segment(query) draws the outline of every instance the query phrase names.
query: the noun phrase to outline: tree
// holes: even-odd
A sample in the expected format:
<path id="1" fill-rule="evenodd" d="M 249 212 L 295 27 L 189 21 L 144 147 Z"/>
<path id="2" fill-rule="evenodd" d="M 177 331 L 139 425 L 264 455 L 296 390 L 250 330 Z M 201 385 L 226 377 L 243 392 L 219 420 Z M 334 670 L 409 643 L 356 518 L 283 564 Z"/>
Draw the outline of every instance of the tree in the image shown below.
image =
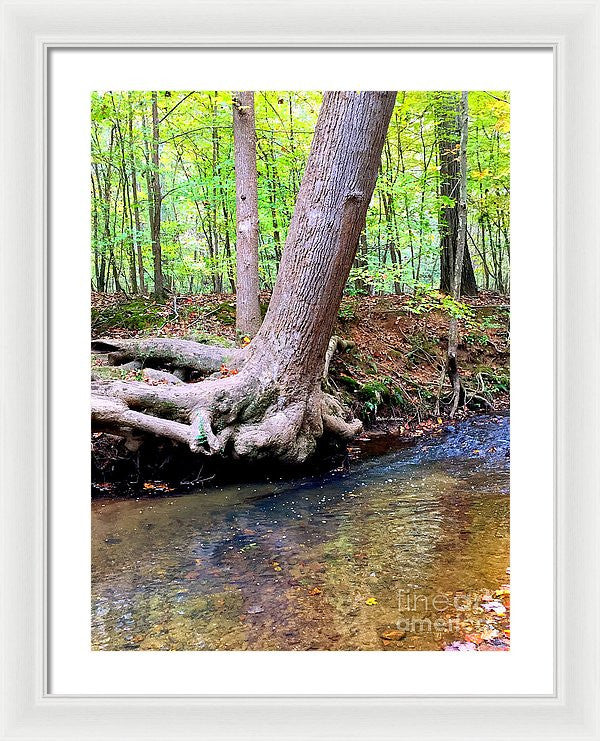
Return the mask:
<path id="1" fill-rule="evenodd" d="M 440 290 L 450 295 L 452 291 L 458 239 L 459 201 L 460 176 L 459 167 L 460 133 L 459 123 L 460 115 L 460 97 L 452 92 L 441 92 L 436 95 L 436 106 L 438 151 L 440 170 L 440 188 L 441 204 L 439 220 L 439 227 L 441 242 L 440 275 Z M 471 296 L 477 294 L 477 286 L 468 246 L 465 245 L 461 277 L 462 291 L 463 295 Z"/>
<path id="2" fill-rule="evenodd" d="M 161 228 L 161 217 L 162 197 L 160 181 L 159 134 L 159 124 L 157 98 L 157 91 L 151 91 L 151 107 L 152 135 L 150 143 L 150 149 L 151 155 L 147 164 L 148 205 L 149 211 L 150 233 L 152 246 L 154 279 L 154 296 L 157 301 L 162 301 L 164 297 L 164 284 L 162 266 Z"/>
<path id="3" fill-rule="evenodd" d="M 236 308 L 236 326 L 240 335 L 254 336 L 259 330 L 261 321 L 259 297 L 258 246 L 258 203 L 254 101 L 254 91 L 234 92 L 233 99 L 233 128 L 236 188 L 236 249 L 237 253 Z"/>
<path id="4" fill-rule="evenodd" d="M 460 116 L 459 171 L 458 175 L 459 179 L 457 239 L 454 265 L 452 275 L 452 296 L 455 301 L 460 300 L 464 260 L 466 254 L 467 222 L 467 154 L 468 132 L 468 93 L 463 91 L 461 97 Z M 450 416 L 454 417 L 459 405 L 464 399 L 464 390 L 462 385 L 457 361 L 458 343 L 458 321 L 457 317 L 451 317 L 449 325 L 449 333 L 447 363 L 447 370 L 452 388 L 452 395 Z"/>
<path id="5" fill-rule="evenodd" d="M 209 347 L 190 342 L 165 340 L 106 340 L 93 343 L 95 350 L 112 350 L 114 363 L 143 358 L 147 362 L 167 355 L 176 367 L 189 367 L 191 358 L 212 368 L 220 360 L 227 364 L 227 377 L 191 384 L 154 385 L 127 381 L 92 382 L 92 419 L 96 427 L 140 430 L 184 443 L 197 453 L 229 455 L 246 459 L 270 458 L 297 464 L 310 458 L 323 435 L 346 441 L 360 431 L 362 425 L 332 396 L 321 388 L 326 352 L 374 187 L 385 137 L 395 101 L 395 92 L 325 92 L 287 238 L 273 295 L 262 327 L 248 347 L 240 351 Z"/>
<path id="6" fill-rule="evenodd" d="M 138 191 L 136 165 L 136 160 L 134 152 L 133 121 L 133 108 L 132 104 L 131 93 L 128 93 L 128 97 L 127 101 L 128 105 L 128 139 L 131 174 L 132 207 L 134 219 L 134 227 L 132 237 L 137 257 L 138 277 L 139 289 L 142 294 L 146 293 L 141 238 L 141 225 L 137 189 Z"/>

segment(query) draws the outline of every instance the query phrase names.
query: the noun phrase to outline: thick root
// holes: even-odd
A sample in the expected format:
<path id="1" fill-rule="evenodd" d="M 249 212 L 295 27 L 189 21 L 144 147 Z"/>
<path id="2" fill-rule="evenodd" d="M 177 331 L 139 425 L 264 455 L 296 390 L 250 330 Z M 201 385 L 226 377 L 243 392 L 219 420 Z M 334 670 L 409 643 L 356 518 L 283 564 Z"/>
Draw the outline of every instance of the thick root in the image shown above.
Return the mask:
<path id="1" fill-rule="evenodd" d="M 250 460 L 270 459 L 293 464 L 303 463 L 314 454 L 323 435 L 345 442 L 360 432 L 363 427 L 336 398 L 317 387 L 282 387 L 263 358 L 246 366 L 246 356 L 243 350 L 217 348 L 180 340 L 96 340 L 92 345 L 95 351 L 112 353 L 112 362 L 140 363 L 143 367 L 148 360 L 172 367 L 208 371 L 219 370 L 224 363 L 231 371 L 237 364 L 241 372 L 222 378 L 210 378 L 199 383 L 182 383 L 171 373 L 144 368 L 143 372 L 149 383 L 134 381 L 93 381 L 92 420 L 100 428 L 135 429 L 185 443 L 194 453 Z M 333 337 L 329 347 L 323 380 L 335 349 L 345 342 Z"/>
<path id="2" fill-rule="evenodd" d="M 94 396 L 92 400 L 92 420 L 98 427 L 110 429 L 134 429 L 161 437 L 165 437 L 185 445 L 189 445 L 191 431 L 189 425 L 138 412 L 130 409 L 126 403 L 117 399 Z"/>
<path id="3" fill-rule="evenodd" d="M 325 362 L 322 377 L 324 387 L 327 388 L 329 381 L 329 370 L 332 359 L 337 349 L 343 352 L 356 346 L 355 343 L 351 341 L 342 339 L 336 335 L 333 335 L 329 342 L 325 357 Z"/>
<path id="4" fill-rule="evenodd" d="M 92 351 L 98 353 L 108 353 L 111 365 L 121 365 L 132 361 L 195 371 L 205 374 L 214 373 L 224 365 L 229 369 L 240 370 L 246 359 L 244 350 L 237 348 L 226 348 L 202 344 L 186 340 L 159 338 L 149 338 L 147 339 L 100 339 L 92 341 Z"/>
<path id="5" fill-rule="evenodd" d="M 325 430 L 334 436 L 344 441 L 350 440 L 361 432 L 363 428 L 362 422 L 351 415 L 336 398 L 329 394 L 324 393 L 322 404 L 323 408 L 322 413 Z"/>
<path id="6" fill-rule="evenodd" d="M 318 389 L 293 396 L 282 391 L 274 380 L 264 380 L 243 372 L 233 377 L 194 384 L 170 385 L 151 385 L 139 382 L 112 381 L 93 383 L 92 420 L 102 428 L 132 428 L 169 438 L 185 444 L 194 452 L 206 455 L 230 456 L 237 459 L 254 460 L 269 459 L 296 464 L 305 462 L 313 455 L 323 435 L 346 441 L 362 430 L 361 422 L 352 418 L 336 399 Z"/>

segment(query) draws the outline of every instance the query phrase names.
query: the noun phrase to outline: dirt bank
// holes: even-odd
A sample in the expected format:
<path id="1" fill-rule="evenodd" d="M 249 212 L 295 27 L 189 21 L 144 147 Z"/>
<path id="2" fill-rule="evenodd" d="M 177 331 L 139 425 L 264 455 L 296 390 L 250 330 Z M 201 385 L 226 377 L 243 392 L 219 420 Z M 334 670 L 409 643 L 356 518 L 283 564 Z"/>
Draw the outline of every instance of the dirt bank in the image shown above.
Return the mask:
<path id="1" fill-rule="evenodd" d="M 461 327 L 459 364 L 467 394 L 467 407 L 459 412 L 459 416 L 481 411 L 498 412 L 509 408 L 509 298 L 487 291 L 457 307 L 450 299 L 432 291 L 415 296 L 380 296 L 344 297 L 338 316 L 336 334 L 349 343 L 347 349 L 335 353 L 330 366 L 328 383 L 352 408 L 365 425 L 365 433 L 354 450 L 377 448 L 376 438 L 390 435 L 407 440 L 434 431 L 447 424 L 445 400 L 450 390 L 444 371 L 449 317 L 452 312 L 459 312 Z M 235 334 L 235 297 L 229 294 L 184 296 L 159 304 L 144 298 L 130 299 L 121 295 L 94 294 L 92 298 L 92 338 L 156 336 L 178 337 L 210 344 L 234 346 L 244 341 Z M 115 439 L 102 435 L 94 435 L 95 479 L 121 477 L 121 465 L 106 464 L 106 453 L 115 447 Z M 92 362 L 95 374 L 108 377 L 116 371 L 103 356 L 93 356 Z M 269 296 L 263 294 L 261 304 L 265 311 Z M 121 458 L 127 458 L 132 451 L 122 451 Z"/>

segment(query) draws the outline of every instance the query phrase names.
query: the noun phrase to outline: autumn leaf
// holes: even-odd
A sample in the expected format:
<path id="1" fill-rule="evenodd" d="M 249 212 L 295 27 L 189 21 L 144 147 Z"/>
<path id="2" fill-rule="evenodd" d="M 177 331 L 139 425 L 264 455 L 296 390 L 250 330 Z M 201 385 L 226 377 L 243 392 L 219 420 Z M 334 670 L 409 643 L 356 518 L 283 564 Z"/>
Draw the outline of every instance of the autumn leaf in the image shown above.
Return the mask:
<path id="1" fill-rule="evenodd" d="M 399 630 L 395 629 L 391 629 L 383 632 L 380 636 L 383 640 L 390 641 L 399 641 L 405 638 L 407 634 L 406 631 Z"/>

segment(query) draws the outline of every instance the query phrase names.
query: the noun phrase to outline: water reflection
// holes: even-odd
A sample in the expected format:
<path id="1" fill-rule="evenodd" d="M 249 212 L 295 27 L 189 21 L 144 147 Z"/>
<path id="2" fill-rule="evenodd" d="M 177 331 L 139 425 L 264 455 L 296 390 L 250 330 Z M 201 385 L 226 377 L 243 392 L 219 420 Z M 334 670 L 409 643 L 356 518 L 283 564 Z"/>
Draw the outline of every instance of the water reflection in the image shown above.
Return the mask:
<path id="1" fill-rule="evenodd" d="M 458 613 L 455 598 L 495 589 L 505 580 L 509 554 L 509 515 L 508 418 L 473 419 L 447 435 L 355 466 L 350 472 L 289 484 L 260 484 L 210 489 L 179 497 L 143 500 L 95 501 L 92 506 L 92 645 L 98 650 L 432 650 L 457 637 L 423 627 L 422 619 L 449 620 Z M 381 637 L 395 630 L 393 641 Z M 399 619 L 406 630 L 397 631 Z"/>

